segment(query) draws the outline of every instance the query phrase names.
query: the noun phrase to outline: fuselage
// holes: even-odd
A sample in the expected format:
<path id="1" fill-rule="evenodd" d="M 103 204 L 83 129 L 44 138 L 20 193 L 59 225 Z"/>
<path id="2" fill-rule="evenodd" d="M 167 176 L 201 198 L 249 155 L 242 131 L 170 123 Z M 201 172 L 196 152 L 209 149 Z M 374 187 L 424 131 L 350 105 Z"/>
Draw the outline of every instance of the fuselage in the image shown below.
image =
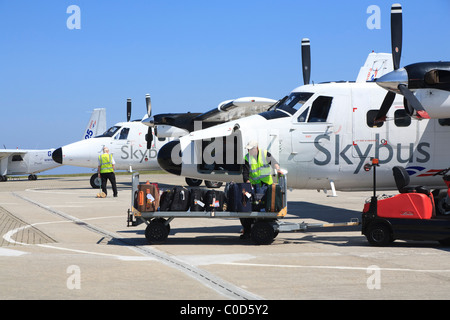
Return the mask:
<path id="1" fill-rule="evenodd" d="M 67 145 L 55 150 L 53 158 L 55 161 L 64 165 L 68 165 L 92 168 L 97 168 L 98 164 L 98 158 L 101 154 L 104 146 L 108 147 L 115 160 L 115 166 L 116 170 L 129 170 L 130 168 L 138 170 L 155 170 L 160 168 L 157 162 L 157 151 L 162 145 L 168 141 L 168 138 L 158 138 L 154 136 L 151 149 L 147 149 L 147 144 L 145 137 L 149 128 L 139 121 L 117 123 L 103 134 L 88 140 L 80 141 Z"/>
<path id="2" fill-rule="evenodd" d="M 437 187 L 445 186 L 441 177 L 432 176 L 432 171 L 450 167 L 450 153 L 447 146 L 447 141 L 450 134 L 450 122 L 445 119 L 417 120 L 408 116 L 403 105 L 403 96 L 397 95 L 388 116 L 391 120 L 374 125 L 373 121 L 387 92 L 374 83 L 354 83 L 344 82 L 301 86 L 292 91 L 286 102 L 275 110 L 225 123 L 206 129 L 194 132 L 179 139 L 179 144 L 172 143 L 160 151 L 159 162 L 163 169 L 170 151 L 175 157 L 170 165 L 172 169 L 179 165 L 179 172 L 171 171 L 187 177 L 220 181 L 242 181 L 242 160 L 246 153 L 245 146 L 250 140 L 258 140 L 260 148 L 267 149 L 278 161 L 281 167 L 288 170 L 288 187 L 303 189 L 328 189 L 332 181 L 338 190 L 366 190 L 372 188 L 372 175 L 362 169 L 372 156 L 381 160 L 377 173 L 377 187 L 381 189 L 396 188 L 392 173 L 392 167 L 399 165 L 407 168 L 411 176 L 411 183 Z M 181 150 L 182 159 L 175 159 L 179 151 L 173 152 L 177 148 Z"/>

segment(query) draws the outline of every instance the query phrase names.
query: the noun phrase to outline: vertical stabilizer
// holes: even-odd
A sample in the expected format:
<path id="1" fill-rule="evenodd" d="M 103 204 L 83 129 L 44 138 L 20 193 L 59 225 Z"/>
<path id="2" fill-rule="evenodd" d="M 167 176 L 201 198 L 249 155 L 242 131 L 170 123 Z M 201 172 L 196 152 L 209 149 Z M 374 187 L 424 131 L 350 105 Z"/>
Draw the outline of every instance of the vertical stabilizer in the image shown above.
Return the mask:
<path id="1" fill-rule="evenodd" d="M 372 82 L 376 79 L 394 70 L 393 65 L 392 59 L 392 55 L 388 53 L 379 53 L 372 52 L 368 56 L 364 66 L 360 70 L 356 82 Z"/>
<path id="2" fill-rule="evenodd" d="M 104 108 L 96 108 L 98 109 L 94 109 L 89 120 L 86 128 L 83 133 L 82 140 L 89 139 L 98 135 L 100 135 L 106 131 L 106 109 Z"/>

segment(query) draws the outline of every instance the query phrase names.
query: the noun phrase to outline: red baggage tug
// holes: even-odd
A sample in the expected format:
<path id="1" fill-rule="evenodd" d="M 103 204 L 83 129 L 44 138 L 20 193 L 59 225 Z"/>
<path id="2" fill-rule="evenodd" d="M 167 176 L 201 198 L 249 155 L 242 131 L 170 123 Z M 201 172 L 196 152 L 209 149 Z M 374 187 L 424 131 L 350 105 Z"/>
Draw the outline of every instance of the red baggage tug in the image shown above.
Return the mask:
<path id="1" fill-rule="evenodd" d="M 367 164 L 363 167 L 367 171 L 373 169 L 373 195 L 370 201 L 364 205 L 362 217 L 362 234 L 365 235 L 370 244 L 378 246 L 385 246 L 397 239 L 406 240 L 435 240 L 444 245 L 450 245 L 450 215 L 436 214 L 435 205 L 435 198 L 428 188 L 421 186 L 409 186 L 410 178 L 406 170 L 402 167 L 397 166 L 393 168 L 393 174 L 398 189 L 400 193 L 383 199 L 379 199 L 376 194 L 376 167 L 380 165 L 378 159 L 374 158 Z"/>

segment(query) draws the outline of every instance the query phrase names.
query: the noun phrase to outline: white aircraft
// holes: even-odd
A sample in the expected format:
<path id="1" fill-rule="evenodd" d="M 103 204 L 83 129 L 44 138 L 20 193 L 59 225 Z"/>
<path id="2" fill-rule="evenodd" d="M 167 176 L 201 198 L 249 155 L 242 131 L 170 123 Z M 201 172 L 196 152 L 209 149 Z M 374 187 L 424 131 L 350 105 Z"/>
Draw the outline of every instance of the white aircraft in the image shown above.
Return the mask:
<path id="1" fill-rule="evenodd" d="M 319 84 L 309 84 L 310 70 L 310 47 L 308 38 L 302 40 L 302 52 L 304 85 L 293 90 L 288 97 L 282 99 L 268 111 L 248 117 L 231 121 L 191 133 L 167 144 L 159 151 L 158 162 L 163 169 L 174 174 L 199 179 L 209 179 L 226 182 L 242 180 L 242 167 L 246 144 L 252 140 L 258 140 L 260 148 L 268 149 L 279 162 L 281 167 L 289 170 L 288 187 L 302 189 L 331 189 L 334 196 L 336 190 L 368 190 L 372 188 L 372 175 L 365 172 L 362 167 L 372 157 L 379 158 L 381 166 L 377 174 L 377 189 L 395 188 L 391 167 L 398 165 L 405 166 L 411 176 L 411 183 L 437 188 L 445 186 L 441 177 L 432 176 L 435 172 L 450 166 L 450 151 L 447 144 L 450 133 L 450 62 L 441 62 L 414 64 L 399 70 L 401 46 L 401 5 L 394 4 L 391 11 L 391 22 L 393 37 L 392 58 L 386 60 L 386 54 L 371 54 L 360 72 L 356 82 L 335 82 Z"/>
<path id="2" fill-rule="evenodd" d="M 6 149 L 0 150 L 0 181 L 7 181 L 8 175 L 18 175 L 29 174 L 28 179 L 31 180 L 36 180 L 37 178 L 36 174 L 60 166 L 60 164 L 52 160 L 52 154 L 55 149 L 51 149 L 36 150 L 20 149 Z M 106 110 L 102 108 L 100 109 L 94 109 L 83 133 L 82 139 L 88 139 L 100 132 L 104 132 L 106 128 Z"/>
<path id="3" fill-rule="evenodd" d="M 56 149 L 52 155 L 53 160 L 59 164 L 86 167 L 96 169 L 98 165 L 98 157 L 102 152 L 103 147 L 107 146 L 114 157 L 116 170 L 156 170 L 160 169 L 157 159 L 158 150 L 167 142 L 184 135 L 194 130 L 194 121 L 201 118 L 211 125 L 223 122 L 228 119 L 248 114 L 250 112 L 257 113 L 268 108 L 277 101 L 261 98 L 244 98 L 226 101 L 220 104 L 218 108 L 202 113 L 159 114 L 151 117 L 151 102 L 150 95 L 146 94 L 147 113 L 142 120 L 130 121 L 131 115 L 131 99 L 127 99 L 127 122 L 121 122 L 108 129 L 101 135 L 95 136 L 93 140 L 79 141 Z M 91 176 L 90 183 L 93 188 L 99 188 L 100 180 L 96 173 Z M 187 183 L 191 185 L 198 185 L 203 181 L 187 179 Z M 216 182 L 204 181 L 208 187 L 217 187 Z"/>

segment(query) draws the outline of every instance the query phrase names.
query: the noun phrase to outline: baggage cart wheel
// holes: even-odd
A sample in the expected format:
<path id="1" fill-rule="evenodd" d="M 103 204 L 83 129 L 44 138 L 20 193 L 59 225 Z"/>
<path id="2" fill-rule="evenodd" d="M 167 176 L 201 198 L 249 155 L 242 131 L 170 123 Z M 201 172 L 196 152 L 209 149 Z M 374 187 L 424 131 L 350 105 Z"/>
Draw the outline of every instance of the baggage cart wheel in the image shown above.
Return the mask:
<path id="1" fill-rule="evenodd" d="M 386 225 L 382 223 L 377 223 L 369 225 L 366 235 L 366 237 L 368 241 L 371 245 L 380 246 L 385 246 L 389 244 L 395 240 L 392 237 L 391 231 L 389 227 Z"/>
<path id="2" fill-rule="evenodd" d="M 146 228 L 145 232 L 145 236 L 147 240 L 150 244 L 159 244 L 165 242 L 168 236 L 169 232 L 169 227 L 164 224 L 165 220 L 163 219 L 155 219 L 150 222 L 150 223 Z"/>
<path id="3" fill-rule="evenodd" d="M 255 222 L 251 230 L 251 238 L 256 244 L 261 245 L 266 245 L 270 244 L 274 241 L 275 235 L 274 229 L 271 223 L 264 221 L 258 221 L 256 222 Z"/>

